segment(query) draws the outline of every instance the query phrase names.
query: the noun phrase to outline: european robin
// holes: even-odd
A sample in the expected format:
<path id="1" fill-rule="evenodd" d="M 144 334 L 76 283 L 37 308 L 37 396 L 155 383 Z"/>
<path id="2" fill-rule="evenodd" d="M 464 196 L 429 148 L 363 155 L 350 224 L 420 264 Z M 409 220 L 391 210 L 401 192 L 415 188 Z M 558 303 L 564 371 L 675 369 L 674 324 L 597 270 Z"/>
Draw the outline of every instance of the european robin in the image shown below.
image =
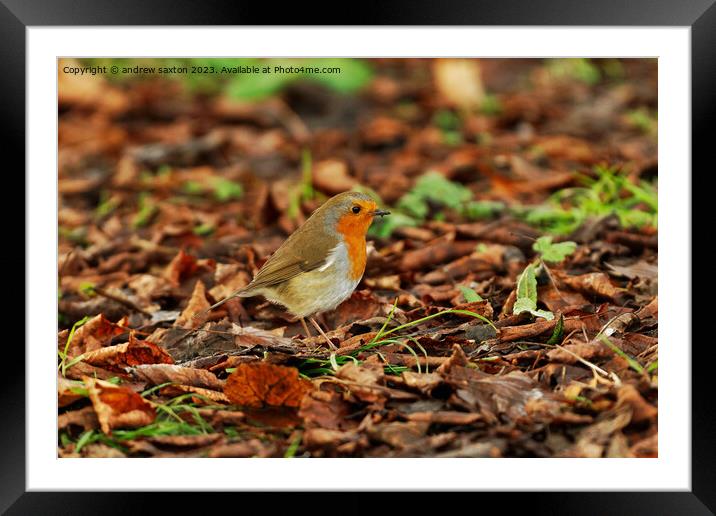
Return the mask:
<path id="1" fill-rule="evenodd" d="M 261 295 L 271 302 L 285 307 L 289 313 L 301 320 L 305 331 L 310 336 L 305 318 L 309 319 L 330 346 L 335 347 L 312 316 L 335 308 L 350 296 L 362 278 L 366 264 L 366 234 L 375 216 L 389 215 L 388 211 L 380 210 L 375 202 L 367 194 L 350 191 L 332 197 L 312 213 L 310 217 L 275 251 L 257 273 L 250 283 L 206 310 L 211 310 L 236 297 L 250 297 Z"/>

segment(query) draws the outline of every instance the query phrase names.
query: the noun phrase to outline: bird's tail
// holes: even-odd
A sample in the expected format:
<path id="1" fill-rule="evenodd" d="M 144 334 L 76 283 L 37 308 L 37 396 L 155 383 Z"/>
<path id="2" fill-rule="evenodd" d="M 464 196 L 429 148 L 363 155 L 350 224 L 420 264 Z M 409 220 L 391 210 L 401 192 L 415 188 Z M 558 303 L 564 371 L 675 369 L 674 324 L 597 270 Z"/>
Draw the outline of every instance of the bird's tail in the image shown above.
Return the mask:
<path id="1" fill-rule="evenodd" d="M 249 287 L 250 286 L 246 286 L 234 292 L 222 300 L 199 312 L 195 314 L 192 318 L 192 320 L 196 318 L 200 317 L 217 308 L 221 306 L 230 300 L 237 297 L 251 297 L 255 295 Z"/>

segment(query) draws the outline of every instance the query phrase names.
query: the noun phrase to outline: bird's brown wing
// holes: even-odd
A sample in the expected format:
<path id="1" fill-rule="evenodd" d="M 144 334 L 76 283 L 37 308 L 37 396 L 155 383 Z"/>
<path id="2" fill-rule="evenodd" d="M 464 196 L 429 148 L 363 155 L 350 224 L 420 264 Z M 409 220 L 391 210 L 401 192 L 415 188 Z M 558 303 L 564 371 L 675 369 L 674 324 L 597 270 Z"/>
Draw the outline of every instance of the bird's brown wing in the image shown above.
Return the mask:
<path id="1" fill-rule="evenodd" d="M 289 237 L 269 259 L 259 271 L 250 284 L 241 290 L 246 293 L 260 289 L 277 285 L 303 273 L 317 269 L 324 265 L 331 251 L 338 242 L 337 238 L 327 237 L 324 230 L 316 225 L 307 223 Z M 298 240 L 302 242 L 300 246 L 294 243 Z"/>
<path id="2" fill-rule="evenodd" d="M 237 297 L 249 297 L 259 294 L 259 289 L 275 286 L 303 273 L 317 269 L 324 265 L 331 251 L 339 242 L 337 237 L 327 237 L 325 232 L 316 224 L 312 224 L 311 219 L 292 234 L 267 261 L 248 285 L 234 292 L 225 298 L 206 309 L 194 315 L 194 319 L 222 305 L 231 299 Z M 310 243 L 302 245 L 299 250 L 292 244 L 297 239 Z"/>

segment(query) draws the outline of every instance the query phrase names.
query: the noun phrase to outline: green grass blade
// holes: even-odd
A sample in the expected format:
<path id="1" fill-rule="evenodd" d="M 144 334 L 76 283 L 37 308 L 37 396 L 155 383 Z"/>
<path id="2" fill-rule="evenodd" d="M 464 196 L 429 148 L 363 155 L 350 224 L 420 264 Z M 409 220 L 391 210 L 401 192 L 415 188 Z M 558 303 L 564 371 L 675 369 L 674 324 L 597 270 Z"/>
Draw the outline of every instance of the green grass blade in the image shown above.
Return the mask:
<path id="1" fill-rule="evenodd" d="M 483 316 L 468 310 L 449 309 L 409 322 L 387 331 L 382 335 L 388 335 L 398 331 L 412 327 L 441 316 L 445 315 L 454 314 L 465 315 L 477 318 L 488 324 L 497 331 L 497 329 L 491 321 Z"/>
<path id="2" fill-rule="evenodd" d="M 599 339 L 606 345 L 615 353 L 626 360 L 631 368 L 635 370 L 638 374 L 644 374 L 645 372 L 644 368 L 640 365 L 638 361 L 628 355 L 622 350 L 609 340 L 604 334 L 599 335 Z"/>

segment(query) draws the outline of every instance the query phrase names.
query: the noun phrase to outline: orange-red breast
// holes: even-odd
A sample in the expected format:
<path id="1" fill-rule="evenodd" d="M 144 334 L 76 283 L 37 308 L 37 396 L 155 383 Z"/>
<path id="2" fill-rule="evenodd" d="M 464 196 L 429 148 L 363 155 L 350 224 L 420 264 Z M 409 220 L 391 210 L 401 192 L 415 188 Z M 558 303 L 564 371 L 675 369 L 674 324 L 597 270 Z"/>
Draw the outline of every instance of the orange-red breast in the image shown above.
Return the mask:
<path id="1" fill-rule="evenodd" d="M 301 320 L 307 333 L 304 320 L 306 316 L 325 338 L 332 345 L 319 326 L 310 316 L 334 309 L 351 295 L 363 276 L 366 264 L 366 234 L 375 216 L 383 216 L 390 213 L 379 209 L 376 203 L 366 194 L 350 191 L 334 196 L 317 209 L 275 252 L 266 262 L 250 283 L 208 309 L 216 308 L 234 297 L 249 297 L 261 295 L 271 302 L 282 305 L 293 315 Z"/>

